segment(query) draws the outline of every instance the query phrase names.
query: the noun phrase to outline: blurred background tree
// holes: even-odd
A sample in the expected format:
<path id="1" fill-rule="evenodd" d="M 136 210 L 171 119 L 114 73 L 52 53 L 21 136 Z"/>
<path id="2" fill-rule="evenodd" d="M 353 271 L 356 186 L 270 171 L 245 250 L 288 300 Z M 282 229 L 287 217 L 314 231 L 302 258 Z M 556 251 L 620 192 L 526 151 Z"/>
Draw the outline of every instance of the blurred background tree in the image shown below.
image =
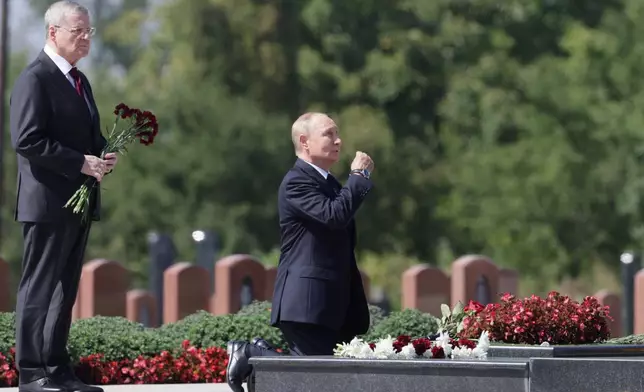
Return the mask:
<path id="1" fill-rule="evenodd" d="M 88 69 L 105 126 L 111 125 L 113 108 L 119 101 L 156 112 L 162 126 L 156 145 L 138 149 L 123 159 L 117 172 L 103 183 L 107 219 L 94 226 L 88 256 L 118 259 L 138 275 L 137 285 L 146 283 L 146 232 L 157 229 L 174 235 L 182 260 L 195 258 L 190 233 L 195 229 L 215 230 L 222 237 L 224 254 L 234 252 L 253 253 L 271 265 L 277 263 L 279 236 L 275 194 L 282 177 L 295 160 L 289 136 L 291 122 L 305 110 L 326 110 L 338 121 L 344 144 L 343 157 L 336 170 L 342 178 L 356 149 L 368 151 L 376 160 L 375 189 L 358 215 L 360 266 L 398 303 L 401 271 L 419 261 L 446 268 L 459 254 L 480 253 L 520 272 L 522 293 L 542 293 L 557 287 L 576 296 L 615 286 L 619 253 L 628 246 L 638 250 L 644 239 L 642 212 L 644 124 L 640 101 L 644 101 L 640 20 L 644 20 L 644 4 L 636 0 L 576 1 L 520 0 L 505 1 L 341 0 L 254 0 L 88 1 L 97 30 Z M 20 260 L 19 226 L 11 221 L 15 191 L 14 152 L 6 151 L 6 182 L 2 254 L 17 270 Z M 16 49 L 11 58 L 10 83 L 30 57 Z M 51 1 L 30 0 L 31 9 L 39 20 Z M 28 28 L 44 32 L 37 20 Z"/>

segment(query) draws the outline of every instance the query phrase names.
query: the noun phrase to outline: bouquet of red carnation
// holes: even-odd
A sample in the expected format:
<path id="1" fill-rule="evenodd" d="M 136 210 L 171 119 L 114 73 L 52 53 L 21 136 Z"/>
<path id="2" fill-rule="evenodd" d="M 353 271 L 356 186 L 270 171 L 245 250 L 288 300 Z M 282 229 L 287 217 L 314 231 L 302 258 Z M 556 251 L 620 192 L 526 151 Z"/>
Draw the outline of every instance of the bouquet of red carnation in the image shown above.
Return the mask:
<path id="1" fill-rule="evenodd" d="M 127 146 L 135 140 L 139 138 L 140 143 L 146 145 L 151 145 L 158 132 L 158 124 L 155 115 L 148 111 L 142 111 L 136 108 L 130 108 L 122 102 L 115 107 L 114 113 L 116 116 L 112 129 L 106 137 L 107 143 L 101 153 L 102 158 L 109 153 L 115 153 L 124 154 L 127 150 Z M 66 208 L 73 208 L 73 212 L 77 214 L 82 214 L 85 221 L 88 217 L 91 188 L 99 185 L 95 178 L 89 177 L 85 182 L 72 196 L 64 206 Z"/>

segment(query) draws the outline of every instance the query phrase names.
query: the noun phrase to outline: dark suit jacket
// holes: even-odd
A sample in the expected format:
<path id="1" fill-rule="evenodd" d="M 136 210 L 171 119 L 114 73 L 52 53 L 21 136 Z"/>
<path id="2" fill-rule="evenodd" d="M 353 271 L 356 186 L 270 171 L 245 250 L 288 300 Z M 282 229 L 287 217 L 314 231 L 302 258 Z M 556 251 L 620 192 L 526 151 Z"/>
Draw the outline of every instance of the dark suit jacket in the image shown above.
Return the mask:
<path id="1" fill-rule="evenodd" d="M 354 216 L 372 185 L 371 181 L 357 175 L 351 175 L 343 188 L 339 183 L 335 186 L 307 163 L 299 159 L 285 176 L 279 188 L 278 204 L 281 232 L 281 253 L 272 302 L 271 324 L 277 326 L 281 320 L 308 323 L 324 326 L 340 332 L 341 336 L 351 337 L 365 333 L 369 326 L 369 312 L 361 277 L 355 259 L 356 232 Z"/>
<path id="2" fill-rule="evenodd" d="M 99 156 L 106 142 L 100 131 L 100 120 L 89 82 L 85 76 L 81 73 L 82 83 L 92 108 L 91 113 L 84 98 L 79 95 L 73 86 L 45 52 L 41 51 L 37 58 L 22 71 L 15 83 L 10 100 L 10 125 L 12 145 L 16 152 L 18 165 L 17 196 L 15 219 L 24 222 L 51 222 L 66 217 L 72 217 L 71 209 L 64 209 L 63 206 L 88 177 L 80 172 L 84 161 L 84 155 L 94 155 Z M 92 196 L 92 219 L 98 220 L 100 207 L 100 188 L 96 186 Z"/>

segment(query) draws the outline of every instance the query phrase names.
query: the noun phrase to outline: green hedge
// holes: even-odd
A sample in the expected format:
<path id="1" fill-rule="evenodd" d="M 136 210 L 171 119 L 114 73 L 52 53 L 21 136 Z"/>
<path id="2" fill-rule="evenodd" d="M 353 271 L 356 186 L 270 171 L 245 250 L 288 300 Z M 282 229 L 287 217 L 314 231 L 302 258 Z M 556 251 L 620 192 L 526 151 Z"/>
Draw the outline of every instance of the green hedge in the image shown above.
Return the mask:
<path id="1" fill-rule="evenodd" d="M 249 340 L 255 337 L 262 337 L 276 346 L 286 351 L 287 346 L 279 329 L 270 326 L 270 302 L 253 302 L 236 314 L 216 316 L 206 311 L 200 311 L 177 322 L 164 325 L 158 328 L 146 328 L 139 324 L 120 317 L 108 317 L 98 316 L 73 322 L 70 332 L 68 348 L 74 360 L 93 354 L 102 353 L 107 360 L 117 360 L 125 358 L 133 358 L 139 355 L 149 356 L 165 350 L 174 351 L 180 348 L 183 341 L 188 340 L 197 347 L 225 347 L 227 341 L 232 339 Z M 390 335 L 397 336 L 404 333 L 422 336 L 435 331 L 438 322 L 434 317 L 415 310 L 406 310 L 402 312 L 394 312 L 386 318 L 382 309 L 370 305 L 371 323 L 366 338 Z M 0 352 L 6 353 L 15 345 L 14 330 L 15 313 L 0 313 Z"/>
<path id="2" fill-rule="evenodd" d="M 216 316 L 204 311 L 197 312 L 175 323 L 166 324 L 159 328 L 146 328 L 139 324 L 120 317 L 108 317 L 98 316 L 73 322 L 70 332 L 69 343 L 69 351 L 74 360 L 93 354 L 102 353 L 107 360 L 117 360 L 125 358 L 133 358 L 139 355 L 150 356 L 166 350 L 172 352 L 179 349 L 184 340 L 188 340 L 197 347 L 225 347 L 227 341 L 232 339 L 249 340 L 258 336 L 264 338 L 278 347 L 286 351 L 287 347 L 279 329 L 270 326 L 270 302 L 255 302 L 235 314 Z M 370 341 L 389 335 L 395 337 L 404 334 L 414 337 L 426 336 L 437 331 L 438 318 L 411 308 L 384 316 L 383 310 L 375 306 L 370 306 L 371 324 L 369 331 L 363 338 Z M 14 330 L 15 313 L 0 313 L 0 352 L 7 353 L 15 345 Z M 644 335 L 632 335 L 627 337 L 615 338 L 605 342 L 611 344 L 644 344 Z"/>
<path id="3" fill-rule="evenodd" d="M 7 353 L 11 348 L 15 346 L 15 313 L 11 312 L 5 313 L 0 312 L 0 353 Z"/>

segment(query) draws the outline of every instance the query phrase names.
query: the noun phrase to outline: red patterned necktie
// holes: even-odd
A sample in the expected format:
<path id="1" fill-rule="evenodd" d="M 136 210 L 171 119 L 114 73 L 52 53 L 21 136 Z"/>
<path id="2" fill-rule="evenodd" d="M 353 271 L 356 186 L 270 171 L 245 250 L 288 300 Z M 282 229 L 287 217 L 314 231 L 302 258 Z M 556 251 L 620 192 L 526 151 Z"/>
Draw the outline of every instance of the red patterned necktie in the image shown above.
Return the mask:
<path id="1" fill-rule="evenodd" d="M 69 73 L 72 77 L 74 80 L 76 90 L 78 94 L 82 97 L 83 95 L 81 88 L 81 79 L 80 74 L 76 67 L 73 67 L 69 72 Z"/>

